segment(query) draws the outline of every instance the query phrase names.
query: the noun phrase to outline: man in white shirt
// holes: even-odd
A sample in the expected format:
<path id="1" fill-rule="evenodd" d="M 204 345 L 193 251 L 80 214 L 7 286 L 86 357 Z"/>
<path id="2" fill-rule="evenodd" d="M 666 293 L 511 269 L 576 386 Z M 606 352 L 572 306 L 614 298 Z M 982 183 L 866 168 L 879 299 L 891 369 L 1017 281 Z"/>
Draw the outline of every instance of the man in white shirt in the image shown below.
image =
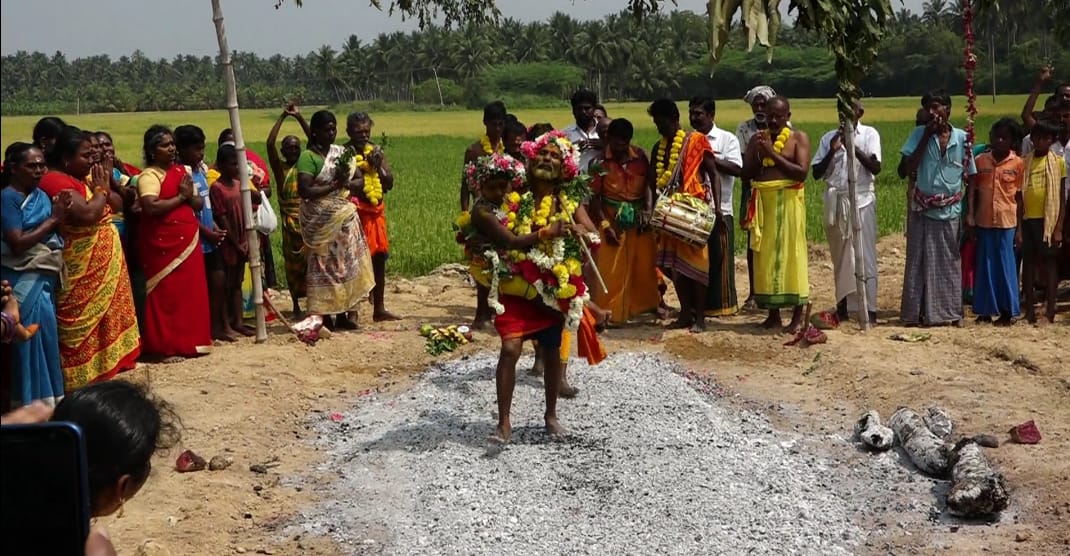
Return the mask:
<path id="1" fill-rule="evenodd" d="M 827 187 L 824 197 L 824 223 L 834 267 L 838 319 L 842 321 L 857 311 L 858 302 L 855 272 L 855 256 L 851 225 L 847 170 L 848 155 L 844 146 L 842 128 L 828 131 L 822 138 L 812 161 L 814 179 L 825 179 Z M 877 237 L 875 177 L 881 170 L 881 147 L 879 133 L 873 127 L 861 124 L 864 107 L 859 101 L 854 107 L 858 122 L 854 136 L 855 153 L 852 158 L 856 165 L 856 195 L 860 219 L 869 323 L 876 323 L 877 295 Z"/>
<path id="2" fill-rule="evenodd" d="M 577 146 L 580 152 L 579 168 L 581 172 L 586 173 L 591 161 L 603 151 L 603 143 L 599 137 L 596 128 L 595 108 L 598 103 L 597 93 L 582 88 L 573 94 L 570 101 L 575 122 L 562 130 L 570 141 Z"/>
<path id="3" fill-rule="evenodd" d="M 741 174 L 742 159 L 739 141 L 735 134 L 717 127 L 714 121 L 716 104 L 712 97 L 699 96 L 691 99 L 689 105 L 689 117 L 692 128 L 705 135 L 714 152 L 717 176 L 720 187 L 720 216 L 708 241 L 709 263 L 709 283 L 707 291 L 706 316 L 734 316 L 739 310 L 735 282 L 733 211 L 733 195 L 735 178 Z"/>

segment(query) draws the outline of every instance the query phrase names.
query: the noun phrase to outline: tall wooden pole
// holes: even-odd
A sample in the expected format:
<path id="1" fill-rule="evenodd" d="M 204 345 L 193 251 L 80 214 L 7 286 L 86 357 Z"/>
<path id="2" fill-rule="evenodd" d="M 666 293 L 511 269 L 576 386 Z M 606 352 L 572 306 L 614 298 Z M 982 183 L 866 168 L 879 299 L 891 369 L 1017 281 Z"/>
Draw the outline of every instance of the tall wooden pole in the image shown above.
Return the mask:
<path id="1" fill-rule="evenodd" d="M 862 331 L 870 329 L 867 288 L 865 262 L 861 221 L 857 197 L 857 164 L 854 141 L 857 122 L 856 117 L 844 119 L 844 131 L 843 138 L 847 165 L 848 191 L 850 206 L 850 224 L 852 232 L 851 242 L 853 247 L 856 285 L 856 295 L 858 299 L 858 311 L 856 317 Z"/>
<path id="2" fill-rule="evenodd" d="M 255 227 L 252 203 L 251 178 L 249 174 L 248 161 L 240 121 L 236 87 L 232 61 L 226 38 L 220 0 L 212 0 L 213 15 L 227 95 L 226 106 L 228 110 L 239 162 L 242 204 L 248 240 L 249 258 L 253 284 L 253 297 L 255 306 L 256 328 L 256 342 L 261 343 L 267 340 L 265 311 L 263 303 L 263 292 L 259 240 Z"/>

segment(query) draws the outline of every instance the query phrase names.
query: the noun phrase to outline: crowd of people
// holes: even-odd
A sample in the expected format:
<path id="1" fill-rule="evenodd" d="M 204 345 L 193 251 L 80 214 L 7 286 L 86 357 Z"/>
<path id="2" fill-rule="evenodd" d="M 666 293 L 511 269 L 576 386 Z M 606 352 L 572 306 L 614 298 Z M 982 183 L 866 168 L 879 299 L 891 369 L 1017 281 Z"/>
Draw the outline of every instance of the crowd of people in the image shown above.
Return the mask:
<path id="1" fill-rule="evenodd" d="M 605 356 L 596 333 L 652 313 L 674 327 L 702 333 L 710 317 L 730 317 L 746 307 L 767 311 L 763 326 L 797 333 L 810 300 L 804 183 L 809 175 L 825 183 L 823 220 L 832 258 L 837 306 L 812 316 L 815 326 L 836 326 L 859 308 L 856 274 L 864 278 L 869 322 L 877 316 L 876 176 L 882 172 L 881 133 L 864 123 L 864 106 L 857 103 L 852 154 L 845 151 L 844 126 L 827 131 L 813 148 L 807 133 L 792 127 L 790 100 L 761 84 L 743 98 L 754 114 L 730 132 L 717 125 L 715 99 L 701 95 L 690 99 L 685 123 L 675 101 L 658 98 L 647 110 L 660 138 L 648 150 L 634 144 L 634 123 L 612 118 L 593 92 L 580 90 L 571 97 L 573 122 L 559 130 L 547 123 L 524 126 L 499 100 L 484 107 L 484 134 L 465 150 L 458 227 L 476 285 L 476 329 L 493 322 L 503 339 L 503 374 L 513 373 L 521 341 L 536 338 L 536 372 L 546 374 L 548 394 L 574 396 L 565 368 L 572 340 L 591 362 Z M 113 377 L 144 359 L 170 362 L 206 354 L 214 344 L 254 333 L 242 320 L 251 233 L 259 234 L 268 288 L 275 286 L 269 229 L 247 227 L 242 203 L 240 158 L 230 130 L 222 130 L 215 161 L 205 161 L 206 133 L 194 125 L 150 127 L 144 134 L 141 169 L 118 159 L 110 135 L 77 129 L 52 116 L 38 121 L 29 143 L 13 143 L 5 152 L 3 179 L 3 273 L 24 328 L 5 309 L 4 334 L 12 343 L 3 401 L 20 407 L 36 400 L 54 405 L 68 392 Z M 969 149 L 966 133 L 950 124 L 951 97 L 939 91 L 923 96 L 916 127 L 902 148 L 897 173 L 909 182 L 906 216 L 907 257 L 900 317 L 905 325 L 962 324 L 965 297 L 980 320 L 1011 324 L 1024 312 L 1033 323 L 1038 290 L 1047 320 L 1054 320 L 1056 285 L 1069 243 L 1063 241 L 1070 118 L 1070 87 L 1062 84 L 1037 113 L 1032 111 L 1050 70 L 1044 71 L 1021 121 L 1002 119 L 992 128 L 988 145 Z M 256 214 L 276 185 L 286 277 L 299 327 L 357 328 L 358 304 L 370 299 L 374 321 L 395 320 L 384 300 L 389 245 L 384 197 L 395 185 L 384 151 L 369 140 L 374 122 L 367 113 L 351 113 L 344 121 L 347 141 L 339 142 L 336 116 L 322 109 L 307 122 L 293 103 L 280 114 L 267 139 L 267 161 L 247 151 Z M 741 304 L 736 294 L 734 248 L 736 233 L 746 233 L 749 291 Z M 855 163 L 858 227 L 853 226 L 847 163 Z M 299 123 L 306 137 L 277 137 L 289 117 Z M 680 307 L 669 307 L 664 296 L 672 284 Z M 497 435 L 508 439 L 508 411 Z M 733 199 L 736 179 L 742 182 L 742 199 Z M 792 312 L 786 327 L 780 311 Z"/>
<path id="2" fill-rule="evenodd" d="M 247 280 L 251 233 L 259 234 L 267 287 L 276 286 L 268 228 L 258 225 L 250 232 L 243 209 L 240 160 L 231 129 L 221 132 L 215 161 L 205 161 L 206 135 L 197 125 L 153 126 L 144 132 L 141 167 L 118 160 L 110 134 L 80 130 L 55 117 L 45 117 L 33 129 L 32 142 L 17 142 L 7 147 L 3 163 L 2 218 L 2 278 L 11 295 L 5 294 L 3 391 L 0 397 L 5 409 L 39 401 L 53 407 L 66 394 L 134 368 L 139 360 L 170 363 L 207 354 L 215 342 L 232 342 L 256 332 L 244 322 L 243 282 Z M 355 329 L 357 304 L 371 294 L 374 320 L 395 320 L 383 303 L 388 247 L 382 194 L 394 185 L 383 151 L 369 140 L 373 122 L 367 114 L 352 114 L 347 121 L 348 144 L 334 145 L 338 125 L 330 112 L 318 111 L 307 124 L 296 105 L 286 107 L 268 138 L 268 163 L 250 150 L 247 155 L 254 214 L 259 215 L 277 183 L 286 273 L 296 315 L 302 316 L 301 299 L 316 325 Z M 276 149 L 278 131 L 286 118 L 294 118 L 306 132 L 308 148 L 302 152 L 302 138 L 287 135 Z"/>

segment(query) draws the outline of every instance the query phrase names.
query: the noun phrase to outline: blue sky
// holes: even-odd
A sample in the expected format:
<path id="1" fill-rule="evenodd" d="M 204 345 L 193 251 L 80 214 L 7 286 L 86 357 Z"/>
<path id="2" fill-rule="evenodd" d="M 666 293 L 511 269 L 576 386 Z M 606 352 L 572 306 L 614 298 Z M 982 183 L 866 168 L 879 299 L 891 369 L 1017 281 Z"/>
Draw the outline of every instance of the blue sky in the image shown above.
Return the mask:
<path id="1" fill-rule="evenodd" d="M 151 58 L 172 57 L 177 54 L 211 55 L 217 52 L 210 0 L 82 0 L 73 2 L 56 0 L 9 0 L 0 5 L 0 53 L 9 54 L 22 50 L 52 53 L 60 50 L 70 59 L 94 54 L 125 55 L 139 49 Z M 367 0 L 305 0 L 303 9 L 288 0 L 278 11 L 273 8 L 275 0 L 222 0 L 229 45 L 232 50 L 253 51 L 260 55 L 285 54 L 304 54 L 324 44 L 340 46 L 351 33 L 368 42 L 381 32 L 416 29 L 416 24 L 368 7 Z M 625 0 L 497 0 L 503 15 L 526 21 L 545 20 L 555 11 L 567 12 L 579 19 L 593 19 L 624 8 Z M 678 8 L 704 13 L 706 0 L 678 0 Z M 903 6 L 919 11 L 923 0 L 892 0 L 896 11 Z"/>

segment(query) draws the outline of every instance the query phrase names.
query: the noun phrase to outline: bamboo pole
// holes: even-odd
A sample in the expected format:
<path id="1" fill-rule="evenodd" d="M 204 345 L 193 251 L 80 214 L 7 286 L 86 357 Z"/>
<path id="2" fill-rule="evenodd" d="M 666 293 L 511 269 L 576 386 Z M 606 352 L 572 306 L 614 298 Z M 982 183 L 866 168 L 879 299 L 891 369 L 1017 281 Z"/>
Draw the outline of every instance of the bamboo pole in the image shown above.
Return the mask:
<path id="1" fill-rule="evenodd" d="M 858 312 L 856 317 L 862 331 L 866 331 L 870 328 L 867 289 L 865 270 L 865 260 L 863 250 L 863 241 L 860 216 L 857 197 L 857 164 L 854 140 L 857 119 L 853 116 L 844 120 L 844 128 L 843 139 L 846 152 L 848 191 L 850 206 L 850 223 L 852 231 L 852 243 L 854 254 L 854 259 L 856 286 L 856 295 L 858 299 Z"/>
<path id="2" fill-rule="evenodd" d="M 212 0 L 213 20 L 216 32 L 227 95 L 226 104 L 235 140 L 235 146 L 238 154 L 240 175 L 242 204 L 248 241 L 250 271 L 252 275 L 256 323 L 256 342 L 261 343 L 267 340 L 265 311 L 263 303 L 263 292 L 259 240 L 255 227 L 252 203 L 251 178 L 249 174 L 248 161 L 240 121 L 235 78 L 231 56 L 227 43 L 220 0 Z"/>

